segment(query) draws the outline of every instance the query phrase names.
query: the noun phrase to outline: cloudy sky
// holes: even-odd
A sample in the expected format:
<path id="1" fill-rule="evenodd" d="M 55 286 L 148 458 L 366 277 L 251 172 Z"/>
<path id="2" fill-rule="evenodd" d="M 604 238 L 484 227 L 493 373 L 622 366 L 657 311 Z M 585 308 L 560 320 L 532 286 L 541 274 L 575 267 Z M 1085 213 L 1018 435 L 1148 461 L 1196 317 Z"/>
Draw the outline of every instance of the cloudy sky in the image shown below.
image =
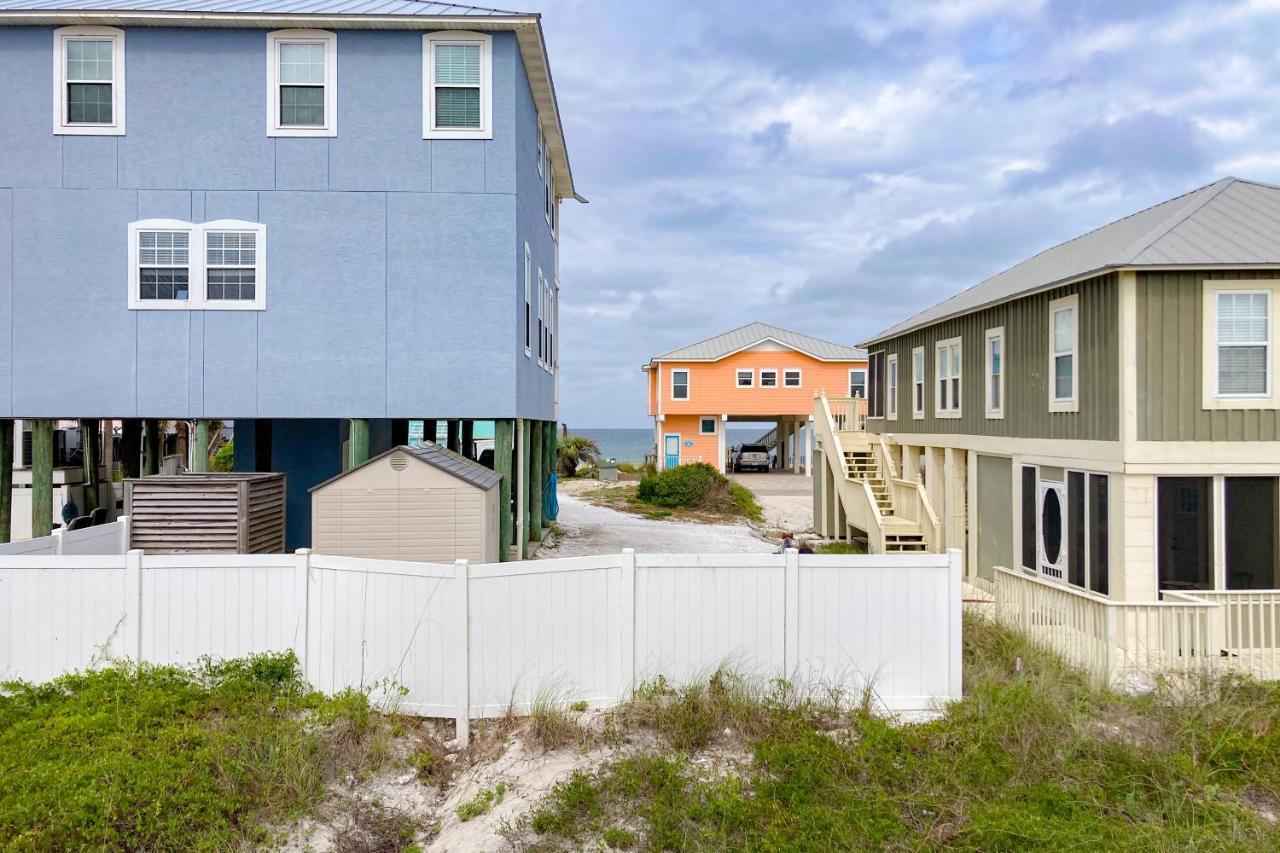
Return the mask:
<path id="1" fill-rule="evenodd" d="M 642 365 L 648 357 L 757 319 L 850 344 L 1057 242 L 1228 174 L 1280 183 L 1280 2 L 1192 3 L 1101 0 L 961 0 L 957 2 L 770 2 L 542 0 L 541 7 L 577 187 L 591 204 L 565 203 L 562 212 L 562 420 L 572 427 L 646 426 Z"/>

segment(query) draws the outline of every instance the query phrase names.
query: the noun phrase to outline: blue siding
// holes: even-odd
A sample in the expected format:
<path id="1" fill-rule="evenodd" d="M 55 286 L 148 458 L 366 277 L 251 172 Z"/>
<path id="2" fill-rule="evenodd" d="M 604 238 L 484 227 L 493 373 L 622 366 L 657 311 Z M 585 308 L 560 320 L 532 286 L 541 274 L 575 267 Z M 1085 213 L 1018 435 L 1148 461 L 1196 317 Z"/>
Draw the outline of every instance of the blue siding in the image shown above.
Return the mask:
<path id="1" fill-rule="evenodd" d="M 126 136 L 57 136 L 52 133 L 52 27 L 0 28 L 0 156 L 0 328 L 13 327 L 8 346 L 0 345 L 0 416 L 286 418 L 551 417 L 554 379 L 523 354 L 523 242 L 527 239 L 545 273 L 554 275 L 555 249 L 542 216 L 542 189 L 537 175 L 533 104 L 514 34 L 494 33 L 494 140 L 427 141 L 421 138 L 421 32 L 338 32 L 338 135 L 333 138 L 272 139 L 266 136 L 265 30 L 134 28 L 126 30 Z M 227 217 L 267 224 L 267 311 L 128 311 L 127 223 L 154 216 L 204 221 Z M 83 364 L 87 332 L 94 333 L 91 362 Z"/>

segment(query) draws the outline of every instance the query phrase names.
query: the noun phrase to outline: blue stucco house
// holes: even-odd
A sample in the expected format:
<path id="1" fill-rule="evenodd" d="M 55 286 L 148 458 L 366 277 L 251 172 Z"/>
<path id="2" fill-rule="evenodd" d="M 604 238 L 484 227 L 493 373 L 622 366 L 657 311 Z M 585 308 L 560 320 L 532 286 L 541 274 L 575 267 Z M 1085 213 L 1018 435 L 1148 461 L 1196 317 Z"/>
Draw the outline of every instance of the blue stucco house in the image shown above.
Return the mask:
<path id="1" fill-rule="evenodd" d="M 451 440 L 477 421 L 495 421 L 495 460 L 513 510 L 508 543 L 537 538 L 541 485 L 549 471 L 558 411 L 558 202 L 576 197 L 539 15 L 402 0 L 0 0 L 0 331 L 0 418 L 120 420 L 127 440 L 148 421 L 235 420 L 237 468 L 286 472 L 289 485 L 288 540 L 291 547 L 310 543 L 307 489 L 403 438 L 409 419 L 448 421 Z"/>

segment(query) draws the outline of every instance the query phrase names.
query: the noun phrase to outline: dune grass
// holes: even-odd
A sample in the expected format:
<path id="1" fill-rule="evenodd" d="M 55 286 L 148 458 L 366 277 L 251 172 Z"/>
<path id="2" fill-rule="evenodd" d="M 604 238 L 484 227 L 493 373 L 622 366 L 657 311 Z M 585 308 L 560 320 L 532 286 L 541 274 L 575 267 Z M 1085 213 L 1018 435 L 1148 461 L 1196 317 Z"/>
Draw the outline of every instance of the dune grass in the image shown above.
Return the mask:
<path id="1" fill-rule="evenodd" d="M 1280 686 L 1229 678 L 1134 698 L 1094 691 L 1081 675 L 1013 633 L 980 619 L 969 619 L 965 632 L 966 696 L 936 722 L 899 726 L 834 701 L 803 701 L 782 687 L 753 691 L 719 673 L 703 684 L 677 689 L 651 687 L 619 712 L 620 719 L 656 732 L 663 744 L 566 779 L 512 831 L 517 844 L 536 850 L 580 849 L 604 844 L 650 850 L 815 850 L 954 848 L 968 850 L 1255 850 L 1280 848 L 1280 799 Z M 709 773 L 696 758 L 701 750 L 736 739 L 750 757 L 738 772 Z"/>
<path id="2" fill-rule="evenodd" d="M 0 688 L 0 848 L 43 850 L 90 849 L 217 850 L 255 847 L 270 841 L 270 827 L 307 811 L 321 799 L 326 778 L 356 770 L 369 759 L 379 719 L 362 694 L 346 693 L 327 699 L 304 686 L 292 653 L 212 663 L 192 669 L 125 664 L 63 677 L 42 685 L 9 683 Z"/>

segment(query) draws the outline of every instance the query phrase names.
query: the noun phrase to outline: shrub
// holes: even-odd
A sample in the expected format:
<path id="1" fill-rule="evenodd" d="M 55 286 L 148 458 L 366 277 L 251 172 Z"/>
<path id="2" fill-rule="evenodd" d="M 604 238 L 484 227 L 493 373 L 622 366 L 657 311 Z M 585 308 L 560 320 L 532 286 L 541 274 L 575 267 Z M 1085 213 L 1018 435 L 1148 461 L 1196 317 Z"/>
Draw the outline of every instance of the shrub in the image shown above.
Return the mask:
<path id="1" fill-rule="evenodd" d="M 677 466 L 641 480 L 637 494 L 638 500 L 658 506 L 671 507 L 699 507 L 713 487 L 723 484 L 727 486 L 728 480 L 713 467 L 705 463 L 693 463 Z"/>

